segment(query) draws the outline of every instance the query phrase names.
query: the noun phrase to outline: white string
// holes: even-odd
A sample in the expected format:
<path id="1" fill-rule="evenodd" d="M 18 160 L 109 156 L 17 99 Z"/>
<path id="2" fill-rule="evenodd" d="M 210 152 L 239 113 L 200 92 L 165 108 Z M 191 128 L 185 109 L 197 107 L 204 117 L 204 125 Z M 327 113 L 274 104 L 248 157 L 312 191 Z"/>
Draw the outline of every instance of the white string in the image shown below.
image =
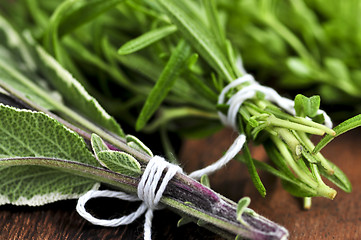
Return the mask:
<path id="1" fill-rule="evenodd" d="M 177 172 L 183 172 L 179 166 L 170 163 L 160 156 L 154 156 L 149 162 L 139 182 L 137 190 L 138 197 L 126 194 L 122 192 L 112 191 L 107 190 L 101 191 L 91 190 L 79 198 L 76 208 L 77 211 L 83 218 L 96 225 L 114 227 L 122 225 L 126 225 L 131 223 L 146 211 L 144 227 L 144 239 L 151 240 L 151 229 L 153 214 L 153 210 L 159 208 L 158 204 L 168 183 Z M 128 201 L 138 201 L 142 200 L 143 202 L 136 211 L 126 216 L 120 218 L 108 220 L 98 219 L 94 217 L 86 211 L 85 206 L 86 202 L 92 198 L 96 198 L 97 197 L 105 197 L 116 198 Z M 165 169 L 166 172 L 162 180 L 162 174 Z M 160 179 L 162 181 L 158 189 L 157 189 Z"/>
<path id="2" fill-rule="evenodd" d="M 244 134 L 240 134 L 236 139 L 224 155 L 218 160 L 205 168 L 192 172 L 189 176 L 195 179 L 199 179 L 204 175 L 209 175 L 218 170 L 227 164 L 230 160 L 234 158 L 242 148 L 246 140 L 246 136 Z"/>

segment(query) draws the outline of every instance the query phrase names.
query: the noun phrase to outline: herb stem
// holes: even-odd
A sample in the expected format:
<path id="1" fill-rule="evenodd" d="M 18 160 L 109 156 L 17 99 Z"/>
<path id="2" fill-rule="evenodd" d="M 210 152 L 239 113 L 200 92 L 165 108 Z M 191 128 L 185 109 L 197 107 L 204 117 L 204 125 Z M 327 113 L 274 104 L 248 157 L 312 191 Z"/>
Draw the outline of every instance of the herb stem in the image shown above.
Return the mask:
<path id="1" fill-rule="evenodd" d="M 217 194 L 210 189 L 202 185 L 198 182 L 182 174 L 177 174 L 169 183 L 164 192 L 161 202 L 174 211 L 189 218 L 195 222 L 200 221 L 205 222 L 203 226 L 221 235 L 230 239 L 234 238 L 239 235 L 244 238 L 264 240 L 269 239 L 282 239 L 287 238 L 288 234 L 287 230 L 252 211 L 246 211 L 241 215 L 246 224 L 243 224 L 236 219 L 236 203 L 224 197 Z M 127 176 L 104 169 L 77 162 L 51 158 L 39 157 L 17 157 L 15 158 L 4 158 L 0 160 L 0 166 L 41 166 L 55 168 L 81 176 L 96 180 L 110 185 L 118 189 L 132 194 L 136 194 L 138 184 L 140 179 Z"/>
<path id="2" fill-rule="evenodd" d="M 288 150 L 287 146 L 282 142 L 282 140 L 275 136 L 273 136 L 271 135 L 270 137 L 275 144 L 278 149 L 283 157 L 284 157 L 284 159 L 291 168 L 300 179 L 312 188 L 317 189 L 317 183 L 308 175 L 304 172 L 303 172 L 301 168 L 297 165 L 292 156 Z"/>
<path id="3" fill-rule="evenodd" d="M 327 161 L 322 155 L 322 154 L 318 152 L 313 154 L 320 163 L 323 168 L 328 172 L 328 174 L 332 175 L 334 174 L 334 170 L 333 169 Z M 315 147 L 311 140 L 309 139 L 305 133 L 299 132 L 298 135 L 309 152 L 312 152 Z"/>
<path id="4" fill-rule="evenodd" d="M 271 114 L 267 120 L 268 121 L 270 125 L 280 127 L 291 129 L 317 135 L 321 135 L 322 136 L 325 132 L 325 131 L 320 129 L 303 125 L 285 120 L 279 119 L 272 115 Z"/>

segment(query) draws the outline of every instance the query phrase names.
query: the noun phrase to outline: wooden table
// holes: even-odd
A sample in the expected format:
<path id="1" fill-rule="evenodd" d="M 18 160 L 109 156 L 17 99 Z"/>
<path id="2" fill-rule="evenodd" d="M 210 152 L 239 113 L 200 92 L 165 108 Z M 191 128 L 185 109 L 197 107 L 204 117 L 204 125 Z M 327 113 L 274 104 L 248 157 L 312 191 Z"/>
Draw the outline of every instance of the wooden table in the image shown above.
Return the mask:
<path id="1" fill-rule="evenodd" d="M 340 137 L 329 144 L 323 151 L 324 155 L 338 165 L 349 177 L 353 185 L 353 190 L 351 194 L 344 193 L 338 189 L 338 194 L 333 201 L 322 198 L 313 198 L 312 210 L 306 211 L 301 208 L 302 204 L 300 199 L 292 197 L 282 189 L 279 180 L 265 172 L 260 174 L 267 190 L 267 195 L 264 199 L 256 192 L 243 165 L 234 161 L 211 177 L 212 188 L 231 199 L 236 201 L 243 196 L 250 196 L 252 200 L 251 207 L 259 213 L 286 227 L 290 233 L 290 239 L 361 239 L 361 129 L 357 129 Z M 0 239 L 142 239 L 143 224 L 144 218 L 139 219 L 131 225 L 117 228 L 107 228 L 94 226 L 82 219 L 75 211 L 76 201 L 64 201 L 37 208 L 27 207 L 4 206 L 0 207 Z M 183 167 L 188 171 L 202 167 L 221 156 L 237 135 L 228 129 L 206 139 L 186 141 L 180 153 Z M 179 218 L 177 215 L 167 210 L 160 210 L 155 213 L 153 224 L 153 239 L 223 239 L 193 223 L 177 228 L 176 224 Z M 126 210 L 131 211 L 136 205 L 125 202 L 108 199 L 99 199 L 90 201 L 89 206 L 99 216 L 117 216 Z M 252 154 L 257 160 L 268 160 L 262 147 L 252 147 Z"/>

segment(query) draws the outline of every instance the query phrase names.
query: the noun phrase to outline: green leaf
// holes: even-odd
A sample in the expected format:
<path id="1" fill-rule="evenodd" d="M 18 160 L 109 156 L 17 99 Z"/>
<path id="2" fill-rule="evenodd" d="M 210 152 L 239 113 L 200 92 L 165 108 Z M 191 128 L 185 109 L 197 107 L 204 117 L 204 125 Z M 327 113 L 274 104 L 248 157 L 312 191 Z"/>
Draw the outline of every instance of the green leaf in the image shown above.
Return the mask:
<path id="1" fill-rule="evenodd" d="M 72 3 L 70 9 L 65 9 L 56 16 L 60 17 L 58 28 L 58 34 L 60 38 L 64 35 L 71 32 L 75 29 L 91 21 L 105 12 L 114 8 L 125 0 L 109 0 L 105 1 L 101 0 L 78 0 Z"/>
<path id="2" fill-rule="evenodd" d="M 300 77 L 306 77 L 310 76 L 311 73 L 311 69 L 307 66 L 303 60 L 299 58 L 295 58 L 291 57 L 292 58 L 288 58 L 286 62 L 288 68 L 294 73 Z"/>
<path id="3" fill-rule="evenodd" d="M 182 34 L 191 44 L 207 61 L 218 73 L 223 75 L 228 81 L 234 80 L 231 68 L 224 54 L 217 44 L 215 39 L 212 36 L 202 24 L 198 23 L 196 18 L 195 20 L 188 12 L 195 15 L 198 14 L 189 9 L 185 5 L 178 1 L 164 0 L 159 0 L 160 4 L 162 5 L 168 16 Z"/>
<path id="4" fill-rule="evenodd" d="M 334 171 L 334 172 L 332 175 L 328 174 L 326 170 L 322 168 L 319 168 L 323 176 L 324 176 L 328 179 L 333 183 L 344 191 L 349 193 L 350 192 L 352 191 L 352 187 L 351 183 L 343 171 L 336 166 L 335 164 L 330 161 L 326 159 L 326 160 L 331 167 Z"/>
<path id="5" fill-rule="evenodd" d="M 314 189 L 310 188 L 306 188 L 289 181 L 281 180 L 283 188 L 287 191 L 294 196 L 299 197 L 312 197 L 317 196 L 317 192 Z"/>
<path id="6" fill-rule="evenodd" d="M 184 225 L 192 222 L 192 219 L 187 217 L 182 217 L 177 223 L 177 227 L 180 227 Z"/>
<path id="7" fill-rule="evenodd" d="M 325 135 L 321 140 L 316 146 L 313 151 L 313 153 L 317 153 L 331 141 L 336 137 L 344 133 L 357 127 L 361 126 L 361 114 L 358 115 L 347 120 L 343 122 L 337 126 L 333 129 L 336 133 L 337 134 L 333 136 L 329 135 Z"/>
<path id="8" fill-rule="evenodd" d="M 34 112 L 27 110 L 21 110 L 0 104 L 0 154 L 1 158 L 27 157 L 47 157 L 83 163 L 94 166 L 99 166 L 95 158 L 89 151 L 83 139 L 73 132 L 65 127 L 55 120 L 42 113 Z M 57 170 L 45 167 L 27 166 L 14 166 L 12 167 L 0 168 L 0 204 L 12 203 L 18 205 L 40 205 L 64 199 L 77 198 L 89 190 L 98 186 L 95 181 Z"/>
<path id="9" fill-rule="evenodd" d="M 24 94 L 27 98 L 48 109 L 54 110 L 56 107 L 52 101 L 53 97 L 57 102 L 62 102 L 61 96 L 56 92 L 50 89 L 48 84 L 45 81 L 35 74 L 36 68 L 36 63 L 27 43 L 24 40 L 6 20 L 0 16 L 0 85 L 6 84 L 11 86 Z M 48 95 L 46 97 L 36 85 L 41 85 Z M 33 82 L 30 81 L 31 78 Z"/>
<path id="10" fill-rule="evenodd" d="M 69 105 L 73 106 L 95 122 L 103 127 L 116 134 L 120 136 L 124 136 L 124 133 L 115 119 L 108 114 L 102 107 L 95 98 L 89 95 L 82 85 L 65 69 L 51 56 L 43 49 L 39 46 L 35 46 L 36 51 L 40 60 L 40 63 L 39 67 L 44 75 L 46 76 L 48 81 L 58 90 L 67 101 Z"/>
<path id="11" fill-rule="evenodd" d="M 300 94 L 298 94 L 295 98 L 294 102 L 295 102 L 294 106 L 296 113 L 297 116 L 306 117 L 306 116 L 311 117 L 311 118 L 316 116 L 319 109 L 320 103 L 320 97 L 318 96 L 313 96 L 309 98 Z"/>
<path id="12" fill-rule="evenodd" d="M 184 68 L 184 64 L 190 53 L 190 47 L 182 39 L 178 44 L 161 74 L 156 84 L 151 91 L 145 103 L 137 120 L 136 125 L 136 129 L 139 130 L 143 128 L 147 122 L 158 108 L 167 95 L 171 89 L 177 78 L 181 72 Z"/>
<path id="13" fill-rule="evenodd" d="M 207 187 L 210 187 L 210 181 L 208 175 L 205 174 L 204 176 L 203 174 L 200 180 L 200 183 Z"/>
<path id="14" fill-rule="evenodd" d="M 188 83 L 191 88 L 193 89 L 200 95 L 206 99 L 212 102 L 216 102 L 218 98 L 218 96 L 212 89 L 208 87 L 204 81 L 198 77 L 197 77 L 192 74 L 185 74 L 184 80 Z"/>
<path id="15" fill-rule="evenodd" d="M 325 64 L 327 69 L 332 75 L 333 80 L 336 82 L 340 83 L 345 82 L 351 82 L 348 69 L 343 61 L 339 59 L 335 58 L 325 58 Z"/>
<path id="16" fill-rule="evenodd" d="M 258 174 L 252 158 L 248 146 L 245 145 L 243 148 L 245 160 L 245 162 L 247 166 L 247 168 L 253 182 L 253 183 L 258 191 L 261 195 L 263 197 L 265 197 L 266 193 L 266 190 Z"/>
<path id="17" fill-rule="evenodd" d="M 281 179 L 287 185 L 297 186 L 298 191 L 302 191 L 304 195 L 307 195 L 314 196 L 318 193 L 313 189 L 299 180 L 297 178 L 293 176 L 291 171 L 285 165 L 286 171 L 286 172 L 281 171 L 276 169 L 269 165 L 263 162 L 253 159 L 254 163 L 257 168 L 257 169 L 266 171 Z M 244 158 L 239 159 L 243 162 L 244 162 Z"/>
<path id="18" fill-rule="evenodd" d="M 139 176 L 141 173 L 141 167 L 138 161 L 132 156 L 127 153 L 123 152 L 107 150 L 108 151 L 102 151 L 97 154 L 99 161 L 110 170 L 119 173 L 130 176 Z"/>
<path id="19" fill-rule="evenodd" d="M 45 90 L 49 86 L 43 86 L 43 89 L 38 86 L 22 73 L 16 69 L 11 65 L 10 65 L 4 60 L 0 62 L 0 84 L 5 90 L 9 86 L 15 89 L 19 92 L 25 97 L 43 107 L 50 110 L 57 110 L 58 108 L 57 104 L 61 104 L 62 100 L 61 96 L 58 94 L 52 94 L 50 88 L 47 95 L 45 94 Z M 34 76 L 33 80 L 38 80 Z M 54 103 L 57 99 L 58 103 Z"/>
<path id="20" fill-rule="evenodd" d="M 127 145 L 131 147 L 148 155 L 152 157 L 153 157 L 153 154 L 151 150 L 142 142 L 139 139 L 132 135 L 126 135 L 126 137 Z"/>
<path id="21" fill-rule="evenodd" d="M 238 221 L 243 223 L 244 221 L 242 217 L 242 215 L 247 207 L 248 207 L 251 201 L 249 197 L 244 197 L 242 198 L 238 201 L 236 214 L 237 218 Z"/>
<path id="22" fill-rule="evenodd" d="M 260 178 L 255 166 L 248 146 L 247 143 L 245 143 L 242 149 L 243 150 L 243 154 L 244 160 L 253 183 L 258 191 L 262 197 L 265 197 L 266 193 L 266 190 Z M 239 124 L 241 127 L 240 131 L 243 132 L 244 132 L 242 124 Z"/>
<path id="23" fill-rule="evenodd" d="M 218 45 L 222 48 L 224 48 L 226 44 L 226 39 L 224 29 L 222 25 L 221 24 L 216 6 L 216 4 L 214 0 L 203 0 L 203 2 L 206 12 L 207 17 L 213 37 L 215 37 Z"/>
<path id="24" fill-rule="evenodd" d="M 20 64 L 18 63 L 24 64 L 23 67 L 30 70 L 35 69 L 36 66 L 32 58 L 31 53 L 21 37 L 18 33 L 11 25 L 7 20 L 0 15 L 0 44 L 5 47 L 1 49 L 1 58 L 5 60 L 5 56 L 7 58 L 6 61 L 8 62 L 9 53 L 11 52 L 14 53 L 11 57 L 15 63 Z M 7 54 L 5 51 L 9 52 Z"/>
<path id="25" fill-rule="evenodd" d="M 44 34 L 44 40 L 43 38 L 44 45 L 48 51 L 53 54 L 59 61 L 59 57 L 63 54 L 61 53 L 62 49 L 59 45 L 59 40 L 63 35 L 68 33 L 72 31 L 82 25 L 89 22 L 104 12 L 114 7 L 118 4 L 124 0 L 110 0 L 106 1 L 100 0 L 80 0 L 76 1 L 72 0 L 67 0 L 57 7 L 51 18 L 47 29 Z"/>
<path id="26" fill-rule="evenodd" d="M 93 133 L 91 136 L 91 143 L 92 149 L 96 158 L 97 159 L 102 166 L 104 164 L 100 161 L 99 161 L 98 154 L 98 153 L 102 151 L 106 151 L 109 150 L 109 149 L 105 143 L 98 135 Z"/>
<path id="27" fill-rule="evenodd" d="M 43 49 L 35 43 L 33 39 L 29 36 L 24 40 L 4 19 L 0 17 L 0 34 L 7 37 L 0 41 L 0 49 L 6 49 L 8 58 L 2 58 L 0 61 L 0 85 L 6 89 L 6 85 L 12 87 L 32 101 L 49 110 L 55 110 L 64 113 L 66 107 L 63 102 L 63 97 L 66 102 L 66 104 L 75 108 L 98 124 L 110 131 L 120 136 L 124 136 L 124 133 L 113 117 L 108 114 L 93 97 L 89 95 L 81 84 L 51 56 Z M 52 87 L 56 87 L 57 91 L 53 91 Z M 7 45 L 11 42 L 11 46 Z"/>
<path id="28" fill-rule="evenodd" d="M 129 41 L 121 46 L 118 51 L 118 54 L 123 55 L 125 55 L 133 53 L 142 49 L 156 42 L 173 33 L 177 31 L 177 27 L 173 25 L 168 25 L 170 26 L 165 26 L 148 32 L 143 34 L 140 36 L 134 39 Z"/>

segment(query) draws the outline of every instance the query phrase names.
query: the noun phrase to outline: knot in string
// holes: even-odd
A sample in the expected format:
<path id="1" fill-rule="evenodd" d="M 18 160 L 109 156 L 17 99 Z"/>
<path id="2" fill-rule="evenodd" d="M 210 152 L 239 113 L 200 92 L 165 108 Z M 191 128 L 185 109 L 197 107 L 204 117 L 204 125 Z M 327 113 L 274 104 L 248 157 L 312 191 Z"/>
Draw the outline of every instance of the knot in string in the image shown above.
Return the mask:
<path id="1" fill-rule="evenodd" d="M 146 211 L 144 229 L 144 239 L 149 240 L 151 239 L 151 229 L 153 214 L 153 210 L 159 208 L 159 202 L 165 190 L 168 183 L 177 172 L 183 172 L 180 167 L 165 161 L 165 159 L 159 156 L 154 156 L 149 162 L 140 180 L 137 190 L 138 197 L 126 194 L 122 192 L 112 191 L 107 190 L 101 191 L 90 190 L 86 194 L 79 198 L 76 209 L 81 216 L 90 222 L 96 225 L 114 227 L 122 225 L 126 225 L 131 223 Z M 107 197 L 130 201 L 138 201 L 142 200 L 143 202 L 136 211 L 126 216 L 120 218 L 108 220 L 98 219 L 94 217 L 86 211 L 85 206 L 86 202 L 92 198 L 96 198 L 97 197 Z M 163 178 L 162 177 L 164 170 L 166 172 Z"/>

